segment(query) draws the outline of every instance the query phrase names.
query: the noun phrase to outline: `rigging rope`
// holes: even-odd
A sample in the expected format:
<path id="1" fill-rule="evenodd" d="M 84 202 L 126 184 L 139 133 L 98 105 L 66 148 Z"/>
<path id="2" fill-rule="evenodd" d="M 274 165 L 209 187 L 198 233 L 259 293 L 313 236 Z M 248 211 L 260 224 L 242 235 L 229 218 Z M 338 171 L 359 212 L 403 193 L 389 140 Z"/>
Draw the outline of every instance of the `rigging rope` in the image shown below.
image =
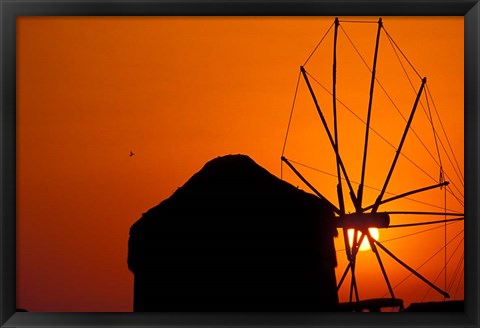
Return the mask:
<path id="1" fill-rule="evenodd" d="M 464 251 L 463 251 L 461 256 L 455 269 L 454 274 L 450 283 L 448 287 L 448 290 L 452 290 L 453 285 L 456 279 L 461 267 L 462 267 L 462 264 L 464 264 Z"/>
<path id="2" fill-rule="evenodd" d="M 355 45 L 348 35 L 343 27 L 344 26 L 339 25 L 341 29 L 357 53 L 364 64 L 368 69 L 371 73 L 372 71 L 369 66 L 366 62 L 363 57 L 360 53 L 358 49 L 357 49 Z"/>
<path id="3" fill-rule="evenodd" d="M 339 20 L 339 23 L 361 23 L 374 24 L 378 24 L 378 21 L 359 21 L 343 20 Z"/>
<path id="4" fill-rule="evenodd" d="M 427 152 L 433 160 L 440 168 L 443 174 L 443 167 L 442 167 L 440 155 L 438 162 L 425 144 L 414 129 L 411 126 L 410 129 Z M 390 101 L 399 114 L 406 123 L 406 119 L 392 98 L 377 78 L 375 78 L 377 83 Z M 370 72 L 372 71 L 355 45 L 351 39 L 341 25 L 339 25 L 352 46 L 353 47 L 364 64 Z M 388 38 L 389 41 L 399 62 L 413 89 L 415 89 L 408 74 L 395 49 L 394 45 L 394 41 L 390 38 Z M 422 169 L 402 153 L 402 155 L 406 158 L 419 169 L 428 176 L 434 181 L 437 181 L 433 177 L 428 174 Z M 449 181 L 460 193 L 463 198 L 463 195 L 458 189 L 454 181 Z M 419 102 L 425 114 L 428 116 L 422 102 Z M 430 120 L 434 134 L 436 137 L 435 130 L 433 127 L 433 122 L 434 121 Z M 453 167 L 453 164 L 449 157 L 447 152 L 445 151 L 447 157 L 452 165 Z M 439 140 L 443 148 L 445 149 L 441 140 Z M 396 150 L 394 146 L 387 142 L 388 144 Z M 413 69 L 413 65 L 407 60 Z M 439 155 L 438 148 L 438 144 L 437 147 L 437 152 Z M 366 124 L 362 119 L 361 121 Z M 437 140 L 435 137 L 435 143 Z M 455 172 L 456 172 L 455 166 L 454 168 Z M 398 49 L 400 52 L 402 50 Z M 401 54 L 405 57 L 403 53 Z M 386 141 L 383 137 L 382 139 Z M 448 178 L 446 174 L 444 175 Z M 437 115 L 438 117 L 438 110 Z"/>
<path id="5" fill-rule="evenodd" d="M 438 145 L 436 129 L 435 129 L 432 116 L 431 114 L 431 110 L 430 105 L 428 99 L 428 95 L 429 94 L 425 93 L 425 97 L 427 105 L 429 117 L 429 120 L 431 124 L 434 137 L 435 144 L 438 158 L 440 167 L 439 179 L 439 183 L 443 183 L 444 182 L 443 171 L 443 166 Z M 422 106 L 423 108 L 423 103 Z"/>
<path id="6" fill-rule="evenodd" d="M 385 94 L 404 121 L 407 122 L 407 120 L 389 94 L 377 78 L 375 76 L 375 80 Z M 373 71 L 366 62 L 361 54 L 355 45 L 342 26 L 341 27 L 343 32 L 358 55 L 364 64 L 371 73 Z M 425 149 L 430 155 L 437 164 L 439 165 L 424 143 L 413 128 L 414 127 L 410 127 L 410 129 Z M 414 87 L 407 73 L 406 72 L 404 67 L 399 58 L 397 53 L 394 51 L 412 87 Z M 422 102 L 421 104 L 422 108 L 423 106 Z M 391 42 L 389 38 L 390 44 Z"/>
<path id="7" fill-rule="evenodd" d="M 460 178 L 460 182 L 464 187 L 464 177 L 450 143 L 430 92 L 427 85 L 425 96 L 427 112 L 421 100 L 420 103 L 427 118 L 431 124 L 438 160 L 438 162 L 433 155 L 421 139 L 414 130 L 410 128 L 433 160 L 439 167 L 439 183 L 444 182 L 447 175 L 444 171 L 438 142 L 441 145 L 446 155 L 456 174 Z M 447 266 L 460 246 L 463 242 L 463 237 L 450 257 L 447 262 L 447 246 L 455 240 L 464 230 L 454 236 L 451 240 L 447 242 L 447 226 L 455 222 L 447 223 L 447 192 L 450 194 L 463 206 L 463 201 L 457 197 L 451 188 L 445 187 L 444 194 L 444 206 L 442 207 L 418 201 L 418 202 L 444 209 L 445 214 L 444 235 L 444 246 L 420 266 L 416 270 L 420 269 L 440 252 L 444 249 L 444 266 L 437 277 L 434 282 L 437 281 L 442 272 L 444 272 L 445 278 L 445 290 L 447 290 Z M 394 52 L 412 88 L 413 84 L 397 52 L 399 52 L 421 80 L 421 76 L 400 48 L 395 42 L 386 29 L 382 26 L 386 34 Z M 446 139 L 451 153 L 455 161 L 456 167 L 453 163 L 435 128 L 429 100 L 429 96 L 432 103 Z M 299 86 L 300 74 L 299 73 L 293 102 L 282 152 L 283 157 L 285 150 Z M 406 119 L 385 89 L 375 76 L 375 80 L 403 119 L 406 121 Z M 303 66 L 307 64 L 330 31 L 334 23 L 332 23 L 320 41 L 306 60 Z M 343 27 L 339 25 L 347 38 L 370 72 L 372 71 L 348 35 Z M 436 182 L 437 180 L 402 153 L 401 155 L 431 179 Z M 336 97 L 334 101 L 337 101 L 364 124 L 366 124 L 362 119 L 347 106 Z M 301 165 L 336 178 L 339 176 L 293 161 L 291 162 Z M 389 241 L 402 238 L 440 228 L 441 226 L 388 240 Z M 392 148 L 397 151 L 395 147 L 370 126 L 370 129 Z M 459 270 L 461 262 L 461 259 L 455 270 L 453 279 L 448 288 L 452 288 Z M 306 73 L 328 93 L 333 94 L 308 72 Z M 346 23 L 377 23 L 379 22 L 361 21 L 350 21 L 347 20 L 339 22 Z M 393 288 L 394 289 L 408 279 L 413 274 L 411 273 Z M 463 199 L 463 194 L 453 182 L 449 181 L 460 194 Z M 405 197 L 405 199 L 416 201 L 416 200 Z M 380 190 L 372 187 L 364 186 L 368 188 Z M 460 277 L 457 290 L 462 279 Z M 430 290 L 429 289 L 423 298 L 425 298 Z M 387 192 L 389 194 L 395 195 L 395 194 Z"/>
<path id="8" fill-rule="evenodd" d="M 327 175 L 336 179 L 337 177 L 335 174 L 324 171 L 308 165 L 289 159 L 289 161 L 293 163 L 307 168 L 314 171 Z M 403 197 L 403 199 L 407 199 L 407 200 L 421 204 L 426 205 L 440 209 L 444 210 L 444 207 L 429 203 L 425 202 L 409 197 Z M 381 189 L 366 185 L 363 187 L 378 191 L 381 191 Z M 386 191 L 385 193 L 392 196 L 397 196 L 400 194 L 394 194 L 396 193 Z M 351 182 L 357 185 L 359 185 L 360 184 L 356 181 L 351 180 Z M 455 212 L 454 210 L 447 209 L 448 211 Z M 342 177 L 342 181 L 346 179 Z"/>
<path id="9" fill-rule="evenodd" d="M 303 65 L 303 66 L 307 66 L 306 65 L 310 59 L 316 51 L 327 35 L 331 29 L 334 25 L 334 23 L 332 23 L 324 35 L 314 49 L 307 59 Z"/>
<path id="10" fill-rule="evenodd" d="M 431 260 L 439 253 L 443 250 L 443 246 L 442 249 L 441 249 L 434 254 L 429 258 L 421 265 L 414 270 L 417 271 L 420 269 L 427 263 Z M 393 288 L 394 289 L 401 285 L 404 282 L 411 276 L 413 275 L 411 272 L 410 274 L 403 279 L 403 280 L 396 284 Z M 451 243 L 455 239 L 462 233 L 464 232 L 463 228 L 459 233 L 452 238 L 447 244 L 447 245 Z M 382 297 L 384 297 L 388 295 L 390 293 L 386 292 Z"/>
<path id="11" fill-rule="evenodd" d="M 384 26 L 383 29 L 388 37 L 393 43 L 400 52 L 405 59 L 417 75 L 420 79 L 422 78 L 420 74 L 419 74 L 415 68 L 408 59 L 403 52 L 395 42 L 388 32 L 385 28 Z"/>
<path id="12" fill-rule="evenodd" d="M 450 141 L 447 134 L 446 133 L 442 120 L 441 120 L 436 106 L 430 91 L 428 85 L 426 87 L 426 91 L 428 95 L 429 95 L 438 120 L 439 122 L 445 137 L 451 153 L 454 158 L 455 162 L 456 165 L 459 173 L 457 173 L 456 169 L 455 172 L 461 176 L 460 182 L 461 180 L 461 183 L 464 179 L 464 175 L 463 177 L 462 171 L 458 163 L 457 159 L 450 143 Z M 445 147 L 443 147 L 446 154 L 450 162 L 454 168 L 455 170 L 455 167 L 449 157 L 448 157 L 448 153 L 445 149 Z M 463 184 L 462 182 L 462 186 L 464 186 Z"/>
<path id="13" fill-rule="evenodd" d="M 305 164 L 291 159 L 289 159 L 290 162 L 318 172 L 329 176 L 337 179 L 337 175 L 319 169 Z M 440 209 L 444 210 L 444 206 L 440 206 L 422 201 L 409 197 L 403 197 L 403 199 L 405 199 L 425 205 L 426 205 Z M 379 191 L 381 191 L 381 189 L 373 187 L 368 185 L 364 185 L 364 187 L 374 190 Z M 399 194 L 394 193 L 386 191 L 385 193 L 394 196 L 398 196 Z M 359 186 L 359 182 L 352 180 L 351 181 L 351 182 Z M 448 209 L 447 210 L 451 212 L 455 212 L 454 210 Z M 346 179 L 342 177 L 342 181 Z"/>
<path id="14" fill-rule="evenodd" d="M 463 202 L 460 198 L 459 199 L 456 195 L 451 189 L 450 185 L 449 184 L 446 188 L 449 193 L 457 200 L 462 207 L 464 207 L 464 200 Z"/>
<path id="15" fill-rule="evenodd" d="M 421 171 L 433 181 L 438 181 L 428 173 L 417 164 L 414 162 L 407 156 L 403 153 L 401 153 L 402 156 Z M 397 152 L 397 148 L 385 138 L 371 126 L 370 125 L 370 130 L 373 132 L 387 144 Z M 337 101 L 344 107 L 353 115 L 364 124 L 366 125 L 366 122 L 361 118 L 352 110 L 347 106 L 339 99 L 337 97 Z M 313 76 L 307 71 L 306 73 L 318 84 L 328 93 L 331 95 L 333 94 L 322 84 Z"/>
<path id="16" fill-rule="evenodd" d="M 434 126 L 432 114 L 428 115 L 422 102 L 419 102 L 425 114 L 430 122 L 434 136 L 435 143 L 437 148 L 438 162 L 412 128 L 412 130 L 415 135 L 430 156 L 439 167 L 443 174 L 443 167 L 437 141 L 437 134 Z M 393 41 L 389 38 L 390 43 L 395 54 L 415 94 L 416 91 L 415 88 L 393 44 Z M 438 139 L 447 157 L 455 172 L 459 178 L 463 187 L 463 176 L 461 179 L 448 153 L 445 148 L 441 139 Z M 430 109 L 428 99 L 429 94 L 432 101 L 432 104 L 434 104 L 433 99 L 428 89 L 428 85 L 427 83 L 425 97 L 427 102 L 427 106 L 430 113 Z M 459 190 L 454 181 L 450 181 L 460 193 L 463 198 L 463 193 Z M 404 120 L 406 121 L 404 116 L 394 104 L 395 107 Z M 438 114 L 438 111 L 436 111 L 438 119 L 443 129 L 442 122 Z M 451 151 L 458 166 L 454 152 L 450 145 L 450 151 Z M 444 130 L 443 131 L 448 143 L 450 144 L 448 137 Z M 387 94 L 387 97 L 391 98 Z M 387 92 L 384 90 L 385 94 Z"/>
<path id="17" fill-rule="evenodd" d="M 299 72 L 296 85 L 293 101 L 290 114 L 288 123 L 287 128 L 286 134 L 282 151 L 282 157 L 284 154 L 288 137 L 289 131 L 291 124 L 292 119 L 296 101 L 297 94 L 298 92 L 300 77 L 301 73 Z"/>
<path id="18" fill-rule="evenodd" d="M 403 153 L 400 154 L 419 170 L 422 172 L 433 181 L 437 182 L 437 179 L 432 176 L 407 156 Z M 366 122 L 361 118 L 352 110 L 347 106 L 341 100 L 337 98 L 337 101 L 353 115 L 364 124 L 366 125 Z M 370 126 L 371 131 L 375 133 L 379 137 L 387 144 L 397 152 L 397 148 L 387 140 L 379 133 L 374 129 Z M 320 82 L 311 74 L 306 70 L 307 75 L 314 81 L 324 89 L 328 94 L 332 95 L 332 93 Z M 450 188 L 449 192 L 463 207 L 463 202 L 455 195 Z M 455 186 L 453 182 L 450 183 Z M 449 177 L 445 174 L 447 178 Z M 430 152 L 431 157 L 432 156 Z"/>
<path id="19" fill-rule="evenodd" d="M 393 238 L 383 241 L 383 243 L 384 243 L 404 238 L 422 233 L 442 228 L 442 226 L 439 226 L 435 227 L 427 229 L 417 232 L 412 233 L 398 237 Z M 460 222 L 460 219 L 459 221 L 450 222 L 446 225 L 451 225 Z"/>
<path id="20" fill-rule="evenodd" d="M 461 172 L 455 154 L 452 149 L 449 140 L 448 136 L 445 131 L 443 125 L 442 121 L 439 115 L 435 105 L 427 84 L 425 96 L 427 101 L 427 105 L 430 112 L 430 108 L 428 105 L 428 96 L 430 96 L 431 101 L 434 106 L 437 116 L 443 131 L 451 152 L 454 157 L 455 161 L 460 172 Z M 413 91 L 415 92 L 415 88 L 402 62 L 399 57 L 395 47 L 399 50 L 410 65 L 415 71 L 418 76 L 418 73 L 413 66 L 402 52 L 398 47 L 389 35 L 389 40 L 393 50 L 406 76 L 409 81 Z M 424 144 L 424 147 L 436 163 L 440 167 L 441 173 L 444 173 L 440 155 L 438 148 L 436 131 L 434 127 L 432 115 L 428 116 L 422 102 L 419 102 L 424 112 L 431 123 L 437 149 L 437 153 L 439 158 L 439 162 L 438 163 Z M 463 176 L 460 178 L 459 174 L 448 153 L 445 148 L 441 139 L 438 139 L 446 155 L 456 174 L 459 179 L 460 183 L 464 186 L 463 180 L 464 180 Z M 463 193 L 459 190 L 454 181 L 448 181 L 458 190 L 463 199 Z M 449 180 L 451 179 L 445 174 Z M 384 31 L 388 34 L 386 30 Z"/>
<path id="21" fill-rule="evenodd" d="M 442 171 L 442 165 L 436 137 L 436 133 L 431 115 L 429 119 L 432 129 L 434 136 L 436 147 L 437 148 L 438 162 L 414 130 L 412 127 L 412 131 L 430 156 L 434 161 L 440 168 Z M 390 44 L 403 71 L 408 80 L 411 87 L 416 95 L 416 90 L 399 56 L 391 39 L 388 37 Z M 419 102 L 425 114 L 428 116 L 422 101 Z M 398 108 L 398 107 L 394 106 L 405 121 L 407 121 L 403 115 Z M 428 97 L 425 92 L 425 96 L 427 101 L 427 107 L 428 105 Z"/>
<path id="22" fill-rule="evenodd" d="M 293 101 L 291 110 L 288 123 L 283 147 L 282 152 L 282 157 L 283 157 L 285 150 L 288 137 L 292 119 L 296 101 L 301 73 L 299 72 L 296 85 Z M 284 161 L 280 160 L 280 177 L 283 181 L 283 162 Z"/>
<path id="23" fill-rule="evenodd" d="M 465 280 L 464 279 L 464 265 L 462 268 L 462 273 L 460 274 L 460 278 L 458 282 L 457 287 L 454 294 L 454 298 L 455 298 L 458 290 L 460 286 L 461 281 Z"/>
<path id="24" fill-rule="evenodd" d="M 447 244 L 446 246 L 447 240 L 447 213 L 446 215 L 447 209 L 446 211 L 447 195 L 446 189 L 445 187 L 444 194 L 444 200 L 445 214 L 444 221 L 445 219 L 444 232 L 444 269 L 445 267 L 444 276 L 444 282 L 445 286 L 444 290 L 446 291 L 447 289 L 447 285 L 446 287 L 447 281 L 447 266 L 448 262 L 446 261 L 447 259 Z"/>
<path id="25" fill-rule="evenodd" d="M 463 244 L 464 238 L 462 238 L 452 254 L 446 263 L 448 264 L 453 257 L 456 252 L 460 246 L 461 245 Z M 442 273 L 442 272 L 446 272 L 446 266 L 441 270 L 433 282 L 434 283 L 436 282 Z M 424 296 L 423 295 L 422 302 L 423 302 L 430 291 L 430 289 L 429 288 Z M 446 282 L 446 280 L 445 281 L 445 289 L 443 290 L 447 291 Z M 446 279 L 446 275 L 445 278 Z"/>
<path id="26" fill-rule="evenodd" d="M 396 48 L 415 72 L 420 79 L 421 76 L 384 27 L 383 25 L 382 27 L 386 34 L 394 52 L 412 87 L 414 87 L 397 52 Z M 440 179 L 445 176 L 450 180 L 447 174 L 443 170 L 440 156 L 438 162 L 414 130 L 412 127 L 411 130 L 435 162 L 440 168 Z M 459 168 L 458 162 L 454 153 L 451 147 L 451 145 L 442 123 L 430 92 L 427 85 L 427 91 L 430 97 L 445 136 L 458 168 Z M 342 25 L 339 25 L 345 35 L 367 68 L 371 73 L 371 69 L 362 56 L 349 36 L 346 32 Z M 374 78 L 403 119 L 406 120 L 396 104 L 377 78 Z M 333 22 L 320 41 L 307 59 L 304 65 L 308 62 L 328 34 L 334 24 Z M 429 174 L 405 155 L 402 152 L 402 156 L 415 166 L 432 180 L 437 181 Z M 349 108 L 337 98 L 336 100 L 361 121 L 365 124 L 367 124 Z M 459 175 L 444 146 L 441 140 L 439 140 L 445 152 L 457 175 Z M 387 143 L 396 151 L 396 148 L 371 127 L 371 130 Z M 319 82 L 309 73 L 307 71 L 307 74 L 331 95 L 333 94 Z M 433 125 L 433 120 L 430 118 L 437 148 L 437 155 L 439 153 L 436 135 L 437 135 Z M 460 194 L 463 199 L 463 194 L 456 185 L 454 181 L 449 181 Z M 449 189 L 449 193 L 453 195 L 463 207 L 463 203 L 453 192 L 453 190 Z M 422 102 L 421 105 L 428 118 Z M 347 22 L 358 22 L 356 21 L 344 21 Z M 463 182 L 461 181 L 463 187 Z"/>

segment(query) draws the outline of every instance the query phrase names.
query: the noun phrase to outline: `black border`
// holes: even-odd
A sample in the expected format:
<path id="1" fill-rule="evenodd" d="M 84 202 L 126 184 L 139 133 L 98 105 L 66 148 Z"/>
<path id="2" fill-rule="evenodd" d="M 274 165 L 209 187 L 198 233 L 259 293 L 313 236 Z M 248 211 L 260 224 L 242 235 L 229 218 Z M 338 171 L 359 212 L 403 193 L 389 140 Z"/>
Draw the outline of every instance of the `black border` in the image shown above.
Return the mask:
<path id="1" fill-rule="evenodd" d="M 119 327 L 160 326 L 164 327 L 187 326 L 308 326 L 335 327 L 357 326 L 372 327 L 386 326 L 417 327 L 479 327 L 479 298 L 478 269 L 480 244 L 479 239 L 478 210 L 480 121 L 479 116 L 479 39 L 480 25 L 479 21 L 480 7 L 477 0 L 326 0 L 208 0 L 114 0 L 110 1 L 72 0 L 0 0 L 0 56 L 1 66 L 0 93 L 1 105 L 0 128 L 0 214 L 0 327 Z M 15 312 L 16 286 L 15 270 L 16 188 L 16 16 L 39 16 L 72 15 L 76 16 L 131 15 L 139 16 L 176 15 L 189 16 L 193 15 L 298 16 L 403 16 L 465 16 L 465 156 L 466 187 L 465 279 L 465 313 L 404 313 L 400 314 L 316 313 L 115 313 L 41 313 Z"/>

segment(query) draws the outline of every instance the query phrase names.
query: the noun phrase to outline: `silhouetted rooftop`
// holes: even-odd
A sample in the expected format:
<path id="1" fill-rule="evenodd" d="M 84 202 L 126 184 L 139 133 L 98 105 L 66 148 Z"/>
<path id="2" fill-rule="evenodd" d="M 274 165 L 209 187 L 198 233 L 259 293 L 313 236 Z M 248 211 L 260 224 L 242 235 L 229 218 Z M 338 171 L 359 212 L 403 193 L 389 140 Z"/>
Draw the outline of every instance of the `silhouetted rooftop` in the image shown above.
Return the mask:
<path id="1" fill-rule="evenodd" d="M 333 239 L 337 232 L 334 226 L 333 213 L 322 200 L 277 178 L 245 155 L 228 155 L 211 160 L 170 197 L 148 211 L 132 226 L 130 232 L 128 265 L 135 274 L 136 309 L 143 311 L 150 308 L 147 300 L 157 297 L 152 294 L 152 286 L 164 286 L 158 290 L 158 297 L 169 295 L 170 309 L 174 308 L 173 294 L 166 291 L 167 286 L 192 286 L 187 293 L 192 306 L 202 306 L 211 309 L 219 306 L 230 308 L 242 305 L 244 309 L 257 308 L 267 299 L 290 304 L 306 302 L 331 305 L 339 302 L 336 293 L 334 266 L 336 261 Z M 193 301 L 198 293 L 191 290 L 200 290 L 208 285 L 208 294 L 217 295 L 217 301 L 208 303 L 205 299 Z M 241 294 L 250 289 L 251 297 Z M 302 292 L 303 301 L 297 299 Z M 291 287 L 296 291 L 287 291 Z M 271 305 L 262 305 L 266 309 Z M 254 296 L 258 301 L 251 301 Z"/>

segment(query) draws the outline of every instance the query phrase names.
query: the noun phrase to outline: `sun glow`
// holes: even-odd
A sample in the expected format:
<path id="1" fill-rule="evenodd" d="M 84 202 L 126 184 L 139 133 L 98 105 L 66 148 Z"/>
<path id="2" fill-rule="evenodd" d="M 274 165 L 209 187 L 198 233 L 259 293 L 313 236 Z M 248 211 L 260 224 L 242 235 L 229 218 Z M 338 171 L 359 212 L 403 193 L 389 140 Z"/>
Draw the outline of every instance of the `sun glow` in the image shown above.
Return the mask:
<path id="1" fill-rule="evenodd" d="M 370 250 L 370 245 L 366 237 L 365 237 L 360 246 L 359 251 L 363 251 Z M 379 230 L 376 228 L 369 228 L 369 231 L 373 239 L 378 240 L 379 238 Z M 348 239 L 350 247 L 352 246 L 354 237 L 354 229 L 348 229 L 347 234 L 348 232 Z M 362 234 L 359 230 L 357 237 L 357 242 L 359 241 L 362 235 Z"/>

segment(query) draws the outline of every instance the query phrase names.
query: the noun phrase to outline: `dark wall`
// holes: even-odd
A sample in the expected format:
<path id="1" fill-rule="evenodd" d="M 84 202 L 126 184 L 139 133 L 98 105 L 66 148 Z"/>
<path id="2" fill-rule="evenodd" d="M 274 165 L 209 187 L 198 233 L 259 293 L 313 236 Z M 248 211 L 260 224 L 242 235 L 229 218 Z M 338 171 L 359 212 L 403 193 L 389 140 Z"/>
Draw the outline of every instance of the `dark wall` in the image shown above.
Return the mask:
<path id="1" fill-rule="evenodd" d="M 333 225 L 333 212 L 315 196 L 306 193 L 276 178 L 246 156 L 232 155 L 214 159 L 169 198 L 147 212 L 132 227 L 130 232 L 128 265 L 135 275 L 134 292 L 134 311 L 321 311 L 334 310 L 338 302 L 335 274 L 336 261 L 333 240 L 336 231 Z"/>

